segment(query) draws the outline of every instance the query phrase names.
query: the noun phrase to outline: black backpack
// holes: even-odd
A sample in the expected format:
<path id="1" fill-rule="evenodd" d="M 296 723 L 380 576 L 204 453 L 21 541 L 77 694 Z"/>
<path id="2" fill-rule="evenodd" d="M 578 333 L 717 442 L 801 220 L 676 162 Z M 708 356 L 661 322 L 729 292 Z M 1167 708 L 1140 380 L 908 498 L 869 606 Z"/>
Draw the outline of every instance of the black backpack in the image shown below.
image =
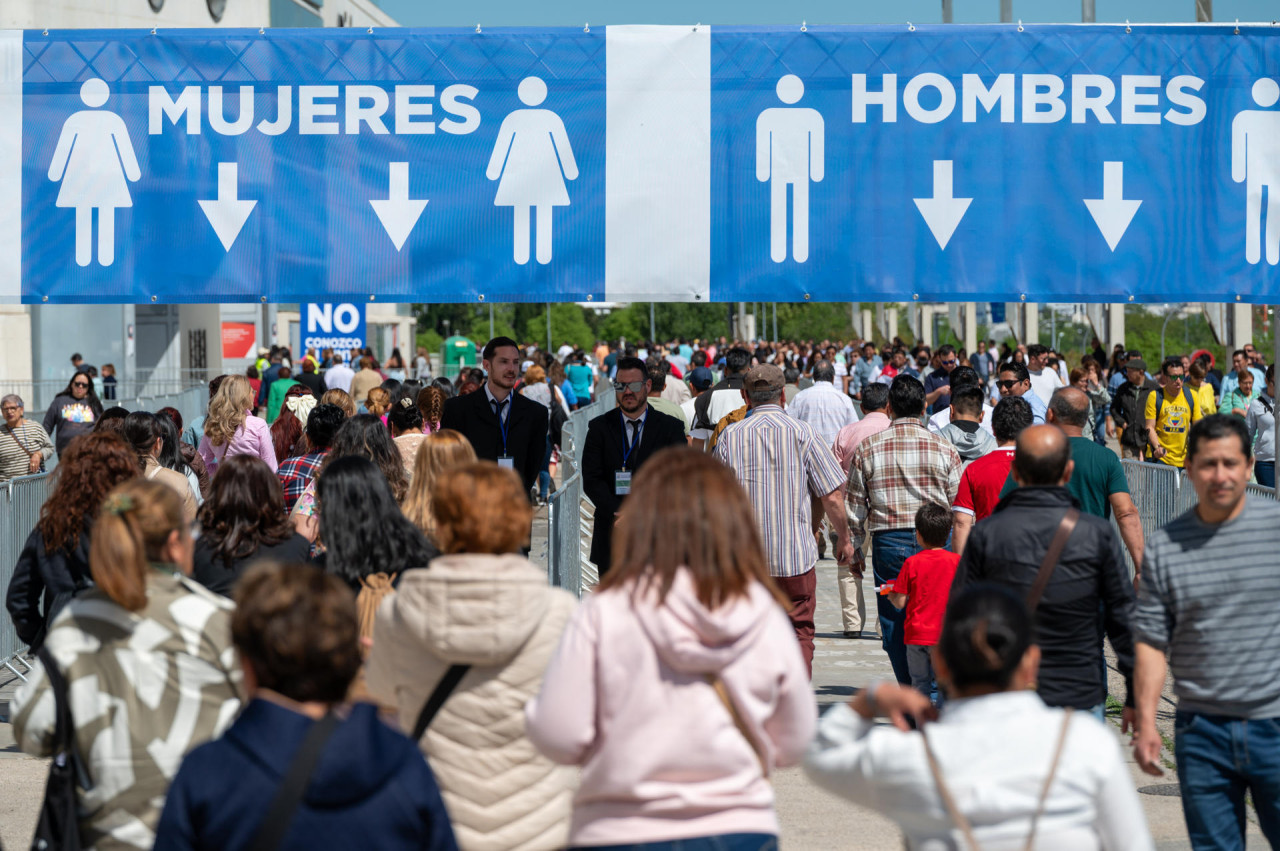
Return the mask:
<path id="1" fill-rule="evenodd" d="M 1182 392 L 1190 412 L 1193 414 L 1196 408 L 1190 389 L 1184 386 Z M 1156 405 L 1156 414 L 1155 418 L 1158 422 L 1164 402 L 1164 394 L 1162 389 L 1158 393 Z"/>
<path id="2" fill-rule="evenodd" d="M 35 651 L 42 664 L 54 695 L 56 720 L 53 743 L 53 754 L 44 797 L 31 847 L 32 851 L 48 851 L 53 848 L 65 851 L 78 851 L 82 847 L 79 831 L 77 786 L 89 788 L 88 778 L 75 748 L 75 731 L 69 703 L 68 685 L 51 653 L 41 646 Z"/>

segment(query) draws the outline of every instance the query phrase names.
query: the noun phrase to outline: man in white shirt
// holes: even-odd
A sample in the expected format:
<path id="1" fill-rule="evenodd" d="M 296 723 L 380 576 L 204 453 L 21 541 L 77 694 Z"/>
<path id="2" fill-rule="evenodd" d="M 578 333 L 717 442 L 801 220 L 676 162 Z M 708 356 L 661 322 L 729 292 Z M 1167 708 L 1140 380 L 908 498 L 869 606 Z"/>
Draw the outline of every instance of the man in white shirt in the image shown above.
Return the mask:
<path id="1" fill-rule="evenodd" d="M 788 410 L 793 418 L 810 424 L 821 441 L 827 446 L 833 446 L 840 430 L 858 420 L 856 411 L 849 397 L 834 386 L 836 376 L 834 366 L 830 361 L 822 360 L 817 363 L 813 370 L 814 385 L 797 393 Z"/>
<path id="2" fill-rule="evenodd" d="M 326 372 L 324 376 L 325 385 L 327 389 L 339 389 L 349 393 L 352 381 L 354 377 L 354 371 L 344 363 L 343 354 L 335 352 L 333 356 L 333 364 Z"/>
<path id="3" fill-rule="evenodd" d="M 1056 371 L 1047 365 L 1049 349 L 1041 344 L 1032 344 L 1027 347 L 1027 366 L 1030 377 L 1032 390 L 1047 406 L 1055 390 L 1063 385 Z"/>
<path id="4" fill-rule="evenodd" d="M 974 368 L 963 366 L 958 366 L 952 372 L 950 378 L 950 385 L 954 393 L 965 386 L 975 386 L 981 388 L 982 382 Z M 942 430 L 951 422 L 951 407 L 947 406 L 931 416 L 928 422 L 928 429 L 935 434 L 942 434 Z M 993 436 L 992 421 L 993 408 L 989 402 L 983 404 L 981 423 L 981 427 Z"/>
<path id="5" fill-rule="evenodd" d="M 681 405 L 681 410 L 685 417 L 688 428 L 689 441 L 691 446 L 696 449 L 702 450 L 706 442 L 711 436 L 711 431 L 704 429 L 694 429 L 696 414 L 695 406 L 699 397 L 709 390 L 714 382 L 713 374 L 705 367 L 696 367 L 690 374 L 689 385 L 692 389 L 693 397 Z"/>

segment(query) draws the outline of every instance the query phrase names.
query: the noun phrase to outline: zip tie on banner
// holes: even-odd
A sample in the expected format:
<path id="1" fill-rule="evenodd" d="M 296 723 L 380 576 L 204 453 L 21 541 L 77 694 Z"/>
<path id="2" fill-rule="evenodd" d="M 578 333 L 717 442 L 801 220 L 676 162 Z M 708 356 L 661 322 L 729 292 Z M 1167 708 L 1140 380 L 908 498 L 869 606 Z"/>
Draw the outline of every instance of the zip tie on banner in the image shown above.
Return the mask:
<path id="1" fill-rule="evenodd" d="M 1132 33 L 1132 29 L 1130 25 L 1130 21 L 1126 18 L 1126 27 L 1125 31 L 1127 35 Z"/>
<path id="2" fill-rule="evenodd" d="M 803 20 L 802 19 L 802 24 L 800 30 L 802 32 L 807 32 L 807 21 Z"/>
<path id="3" fill-rule="evenodd" d="M 701 25 L 700 22 L 695 24 L 693 28 L 693 32 L 696 33 Z"/>
<path id="4" fill-rule="evenodd" d="M 909 21 L 907 23 L 908 31 L 910 32 L 914 32 L 916 31 L 916 27 Z"/>
<path id="5" fill-rule="evenodd" d="M 481 34 L 482 32 L 481 26 L 478 22 L 476 26 L 474 32 L 477 34 Z"/>
<path id="6" fill-rule="evenodd" d="M 1236 19 L 1236 24 L 1234 32 L 1235 36 L 1240 34 L 1239 23 L 1239 19 Z"/>
<path id="7" fill-rule="evenodd" d="M 1022 33 L 1020 32 L 1024 32 L 1024 27 L 1021 19 L 1019 19 L 1017 28 L 1017 32 Z"/>
<path id="8" fill-rule="evenodd" d="M 583 32 L 586 33 L 590 33 L 589 23 L 584 23 L 584 27 Z"/>

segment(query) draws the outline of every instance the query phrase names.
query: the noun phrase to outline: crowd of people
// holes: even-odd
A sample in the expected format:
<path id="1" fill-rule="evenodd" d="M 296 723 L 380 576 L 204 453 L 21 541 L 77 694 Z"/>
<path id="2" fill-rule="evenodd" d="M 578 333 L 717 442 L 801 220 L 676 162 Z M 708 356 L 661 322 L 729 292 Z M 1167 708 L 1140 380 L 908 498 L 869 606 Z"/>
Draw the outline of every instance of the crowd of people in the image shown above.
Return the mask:
<path id="1" fill-rule="evenodd" d="M 741 345 L 722 339 L 545 351 L 499 336 L 483 345 L 480 367 L 433 379 L 429 360 L 347 353 L 266 349 L 246 374 L 215 377 L 202 416 L 103 407 L 88 373 L 78 370 L 41 429 L 12 395 L 0 401 L 15 450 L 0 448 L 0 464 L 24 476 L 57 456 L 49 494 L 5 595 L 10 618 L 38 661 L 12 704 L 19 746 L 75 769 L 74 828 L 84 847 L 113 848 L 737 849 L 774 849 L 780 834 L 770 774 L 801 763 L 815 783 L 894 818 L 912 846 L 1154 848 L 1116 737 L 1107 730 L 1107 641 L 1126 686 L 1114 700 L 1143 770 L 1162 770 L 1157 710 L 1168 671 L 1179 699 L 1175 755 L 1189 833 L 1196 848 L 1242 848 L 1247 794 L 1269 841 L 1280 844 L 1280 676 L 1269 652 L 1280 585 L 1265 566 L 1280 504 L 1245 494 L 1245 483 L 1274 474 L 1273 370 L 1242 349 L 1229 375 L 1215 377 L 1209 353 L 1165 359 L 1152 377 L 1140 352 L 1090 353 L 1076 370 L 1043 346 L 957 348 L 827 342 Z M 534 512 L 548 494 L 564 419 L 610 389 L 617 406 L 589 422 L 582 451 L 583 490 L 595 507 L 590 555 L 602 579 L 580 603 L 528 560 Z M 843 637 L 881 641 L 892 674 L 819 718 L 812 688 L 818 562 L 829 549 L 837 561 Z M 1182 469 L 1199 505 L 1161 530 L 1143 530 L 1112 437 L 1125 456 Z M 876 618 L 867 621 L 864 575 L 874 575 Z M 39 837 L 58 845 L 52 820 L 41 820 Z"/>

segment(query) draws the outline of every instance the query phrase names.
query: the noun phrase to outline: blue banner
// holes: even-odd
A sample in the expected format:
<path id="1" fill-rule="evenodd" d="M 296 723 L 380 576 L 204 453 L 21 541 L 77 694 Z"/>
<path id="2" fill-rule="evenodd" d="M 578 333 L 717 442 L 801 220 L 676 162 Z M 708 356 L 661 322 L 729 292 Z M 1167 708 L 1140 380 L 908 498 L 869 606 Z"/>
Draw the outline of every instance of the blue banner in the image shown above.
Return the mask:
<path id="1" fill-rule="evenodd" d="M 11 249 L 0 262 L 0 297 L 31 302 L 629 301 L 1280 301 L 1280 32 L 1264 26 L 998 26 L 775 29 L 678 27 L 523 30 L 34 31 L 0 34 L 0 61 L 21 56 L 21 85 L 0 67 L 0 101 L 22 119 L 0 128 L 0 239 Z"/>

